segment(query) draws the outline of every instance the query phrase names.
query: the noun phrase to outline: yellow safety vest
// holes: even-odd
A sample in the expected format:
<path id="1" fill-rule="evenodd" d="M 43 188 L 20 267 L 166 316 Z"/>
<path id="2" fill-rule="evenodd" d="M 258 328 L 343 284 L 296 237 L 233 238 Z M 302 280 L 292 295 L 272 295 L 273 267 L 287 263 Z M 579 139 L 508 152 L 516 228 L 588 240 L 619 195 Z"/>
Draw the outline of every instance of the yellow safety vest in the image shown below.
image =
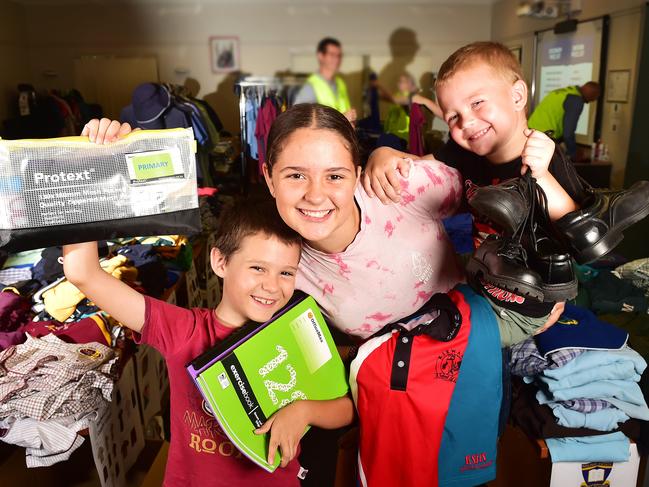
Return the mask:
<path id="1" fill-rule="evenodd" d="M 318 103 L 324 105 L 331 107 L 342 113 L 349 111 L 351 107 L 350 101 L 348 95 L 346 86 L 343 80 L 338 75 L 335 78 L 337 93 L 334 93 L 327 81 L 317 74 L 313 74 L 306 80 L 313 88 Z"/>
<path id="2" fill-rule="evenodd" d="M 553 131 L 552 138 L 558 140 L 563 137 L 564 125 L 563 123 L 564 111 L 563 105 L 567 96 L 572 95 L 581 97 L 581 93 L 577 86 L 572 86 L 554 90 L 548 93 L 543 99 L 528 119 L 528 127 L 544 132 L 551 130 Z"/>
<path id="3" fill-rule="evenodd" d="M 390 108 L 383 125 L 383 132 L 393 134 L 406 141 L 409 141 L 409 130 L 410 118 L 408 113 L 404 107 L 395 103 Z M 408 97 L 410 94 L 406 92 L 399 92 L 395 94 L 398 97 Z"/>

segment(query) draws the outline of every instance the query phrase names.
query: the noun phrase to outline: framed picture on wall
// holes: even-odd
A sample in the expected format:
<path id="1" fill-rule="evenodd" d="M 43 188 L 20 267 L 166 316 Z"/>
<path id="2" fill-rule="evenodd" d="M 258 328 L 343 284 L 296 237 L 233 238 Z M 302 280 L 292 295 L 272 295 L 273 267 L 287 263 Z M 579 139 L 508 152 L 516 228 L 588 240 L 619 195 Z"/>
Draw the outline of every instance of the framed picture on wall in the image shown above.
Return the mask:
<path id="1" fill-rule="evenodd" d="M 226 73 L 240 71 L 239 37 L 235 36 L 213 36 L 209 38 L 210 54 L 211 68 L 213 73 Z"/>
<path id="2" fill-rule="evenodd" d="M 631 72 L 628 68 L 623 70 L 609 70 L 607 74 L 606 91 L 606 102 L 628 103 L 629 94 L 630 76 Z"/>

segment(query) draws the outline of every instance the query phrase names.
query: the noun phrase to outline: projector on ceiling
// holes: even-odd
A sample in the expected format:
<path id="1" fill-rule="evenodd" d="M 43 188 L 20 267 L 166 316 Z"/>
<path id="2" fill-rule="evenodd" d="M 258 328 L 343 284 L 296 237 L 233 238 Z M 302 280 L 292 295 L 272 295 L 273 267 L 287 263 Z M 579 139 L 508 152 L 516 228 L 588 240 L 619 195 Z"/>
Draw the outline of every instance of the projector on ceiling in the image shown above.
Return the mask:
<path id="1" fill-rule="evenodd" d="M 516 12 L 518 17 L 530 17 L 544 19 L 549 19 L 558 18 L 559 14 L 559 7 L 558 5 L 543 1 L 529 1 L 527 2 L 521 2 L 517 8 Z"/>

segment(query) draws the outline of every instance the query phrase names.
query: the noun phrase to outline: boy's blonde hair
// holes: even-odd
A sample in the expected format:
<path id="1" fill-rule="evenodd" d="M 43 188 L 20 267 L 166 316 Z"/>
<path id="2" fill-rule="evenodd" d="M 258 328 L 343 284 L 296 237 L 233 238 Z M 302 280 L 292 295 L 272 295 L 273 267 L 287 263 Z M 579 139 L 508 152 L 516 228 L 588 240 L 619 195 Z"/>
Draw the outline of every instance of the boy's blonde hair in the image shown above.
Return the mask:
<path id="1" fill-rule="evenodd" d="M 519 62 L 510 49 L 500 43 L 488 41 L 481 41 L 472 43 L 462 47 L 454 52 L 442 65 L 438 73 L 435 85 L 437 87 L 445 82 L 458 72 L 471 66 L 478 62 L 483 62 L 487 64 L 497 71 L 507 81 L 512 83 L 524 79 L 521 67 Z"/>

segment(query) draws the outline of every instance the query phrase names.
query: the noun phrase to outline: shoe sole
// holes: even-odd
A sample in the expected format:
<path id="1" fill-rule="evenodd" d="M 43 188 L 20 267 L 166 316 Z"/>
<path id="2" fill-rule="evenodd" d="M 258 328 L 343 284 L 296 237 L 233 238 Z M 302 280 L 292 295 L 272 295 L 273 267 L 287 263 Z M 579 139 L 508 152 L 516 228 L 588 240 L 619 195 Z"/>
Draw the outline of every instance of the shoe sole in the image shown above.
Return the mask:
<path id="1" fill-rule="evenodd" d="M 566 301 L 576 299 L 578 292 L 578 281 L 576 279 L 570 282 L 558 284 L 544 284 L 542 287 L 544 295 L 544 301 L 549 302 Z"/>
<path id="2" fill-rule="evenodd" d="M 623 231 L 648 216 L 649 216 L 649 201 L 641 210 L 627 218 L 626 221 L 621 222 L 615 232 L 610 232 L 596 243 L 580 252 L 574 256 L 576 261 L 580 264 L 588 264 L 604 256 L 613 250 L 624 239 Z"/>
<path id="3" fill-rule="evenodd" d="M 472 256 L 467 264 L 467 272 L 473 275 L 477 278 L 481 273 L 483 279 L 487 282 L 515 294 L 535 299 L 539 301 L 544 301 L 544 294 L 542 289 L 510 278 L 504 278 L 490 274 L 487 266 Z"/>

